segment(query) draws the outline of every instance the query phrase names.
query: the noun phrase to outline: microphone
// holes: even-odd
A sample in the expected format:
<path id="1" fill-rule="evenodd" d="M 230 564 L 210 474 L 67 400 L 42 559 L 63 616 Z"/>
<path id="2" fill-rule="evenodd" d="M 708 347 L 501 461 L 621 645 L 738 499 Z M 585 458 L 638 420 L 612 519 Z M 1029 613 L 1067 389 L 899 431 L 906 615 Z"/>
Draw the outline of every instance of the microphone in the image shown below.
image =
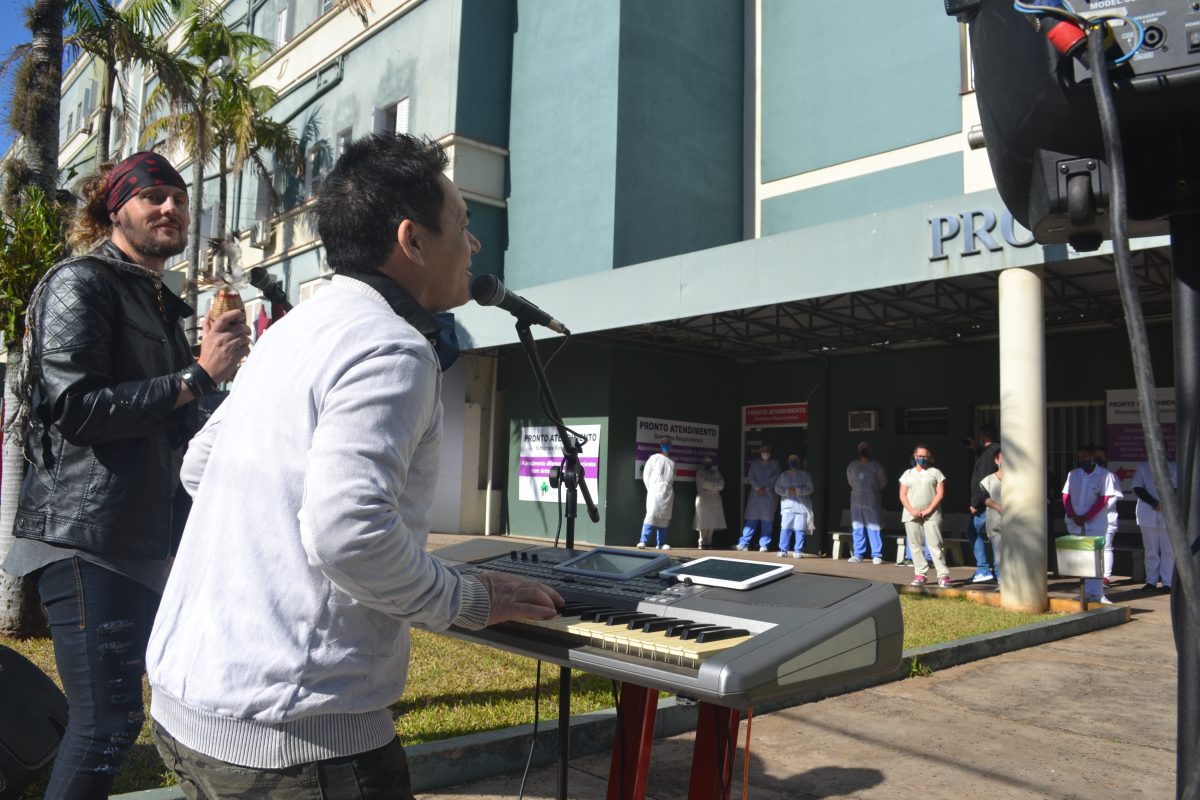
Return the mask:
<path id="1" fill-rule="evenodd" d="M 279 282 L 271 276 L 267 269 L 263 267 L 252 267 L 249 272 L 249 278 L 250 284 L 261 291 L 265 299 L 274 304 L 281 306 L 287 313 L 294 308 Z"/>
<path id="2" fill-rule="evenodd" d="M 542 325 L 565 336 L 569 336 L 570 332 L 565 326 L 530 301 L 506 289 L 501 281 L 493 275 L 480 275 L 473 280 L 470 288 L 472 297 L 481 306 L 498 306 L 516 317 L 520 323 Z"/>

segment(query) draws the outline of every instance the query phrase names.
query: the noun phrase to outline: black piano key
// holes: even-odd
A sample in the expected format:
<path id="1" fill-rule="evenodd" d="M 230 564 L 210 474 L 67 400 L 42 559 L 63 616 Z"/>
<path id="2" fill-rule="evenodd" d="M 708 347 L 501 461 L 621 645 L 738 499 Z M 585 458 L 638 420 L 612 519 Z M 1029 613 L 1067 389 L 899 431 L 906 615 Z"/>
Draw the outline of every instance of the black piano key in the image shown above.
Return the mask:
<path id="1" fill-rule="evenodd" d="M 567 602 L 560 610 L 558 614 L 562 617 L 579 617 L 586 613 L 593 613 L 607 610 L 603 607 L 588 604 Z"/>
<path id="2" fill-rule="evenodd" d="M 631 630 L 637 630 L 646 631 L 645 626 L 649 624 L 668 621 L 667 618 L 663 618 L 652 614 L 640 615 L 628 621 L 627 628 Z"/>
<path id="3" fill-rule="evenodd" d="M 668 627 L 665 632 L 668 637 L 672 637 L 681 636 L 684 631 L 694 627 L 715 627 L 707 624 L 691 621 L 684 622 Z"/>
<path id="4" fill-rule="evenodd" d="M 606 623 L 611 626 L 620 625 L 627 626 L 630 622 L 643 621 L 654 617 L 654 615 L 636 612 L 621 612 L 623 613 L 611 614 L 604 619 Z"/>
<path id="5" fill-rule="evenodd" d="M 700 631 L 696 637 L 697 643 L 703 643 L 741 637 L 750 635 L 748 631 L 744 629 L 726 628 L 721 628 L 717 630 Z"/>
<path id="6" fill-rule="evenodd" d="M 696 639 L 699 633 L 704 631 L 721 629 L 724 626 L 710 625 L 696 625 L 683 630 L 679 637 L 684 640 L 691 640 Z"/>
<path id="7" fill-rule="evenodd" d="M 586 611 L 579 615 L 584 622 L 601 622 L 608 615 L 614 613 L 619 613 L 618 609 L 608 607 L 593 611 Z"/>
<path id="8" fill-rule="evenodd" d="M 642 632 L 649 633 L 663 631 L 673 625 L 689 622 L 686 620 L 671 618 L 660 618 L 646 623 L 642 626 Z"/>

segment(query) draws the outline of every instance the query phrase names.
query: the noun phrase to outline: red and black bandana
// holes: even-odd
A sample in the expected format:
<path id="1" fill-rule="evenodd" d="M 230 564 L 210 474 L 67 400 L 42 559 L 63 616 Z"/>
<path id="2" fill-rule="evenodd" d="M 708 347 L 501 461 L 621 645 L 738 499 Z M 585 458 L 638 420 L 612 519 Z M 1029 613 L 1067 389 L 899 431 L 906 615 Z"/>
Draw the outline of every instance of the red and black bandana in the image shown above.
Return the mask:
<path id="1" fill-rule="evenodd" d="M 106 192 L 106 207 L 110 214 L 117 211 L 140 191 L 152 186 L 167 185 L 186 190 L 186 185 L 181 176 L 167 160 L 159 154 L 151 152 L 138 152 L 118 163 L 113 169 L 109 177 Z"/>

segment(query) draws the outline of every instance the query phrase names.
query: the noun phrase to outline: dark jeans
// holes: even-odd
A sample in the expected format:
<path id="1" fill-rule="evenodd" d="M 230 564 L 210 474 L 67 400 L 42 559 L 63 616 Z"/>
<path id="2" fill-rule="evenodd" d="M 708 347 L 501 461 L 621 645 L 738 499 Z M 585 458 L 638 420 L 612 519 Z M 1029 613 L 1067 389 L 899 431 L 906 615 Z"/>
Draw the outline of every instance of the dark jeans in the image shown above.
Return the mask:
<path id="1" fill-rule="evenodd" d="M 986 527 L 986 511 L 970 517 L 967 524 L 967 533 L 972 546 L 974 558 L 977 566 L 977 571 L 992 572 L 992 567 L 988 559 L 987 549 L 988 541 L 985 535 Z"/>
<path id="2" fill-rule="evenodd" d="M 160 598 L 155 592 L 128 578 L 75 557 L 48 565 L 37 576 L 38 593 L 48 612 L 56 662 L 69 706 L 68 725 L 55 760 L 45 798 L 107 798 L 116 773 L 139 734 L 144 720 L 142 681 L 146 645 Z"/>
<path id="3" fill-rule="evenodd" d="M 217 800 L 221 798 L 237 798 L 241 800 L 413 800 L 406 755 L 398 739 L 378 749 L 364 753 L 275 769 L 243 767 L 214 759 L 180 744 L 160 724 L 153 722 L 152 733 L 155 743 L 166 764 L 176 773 L 180 786 L 188 800 Z"/>

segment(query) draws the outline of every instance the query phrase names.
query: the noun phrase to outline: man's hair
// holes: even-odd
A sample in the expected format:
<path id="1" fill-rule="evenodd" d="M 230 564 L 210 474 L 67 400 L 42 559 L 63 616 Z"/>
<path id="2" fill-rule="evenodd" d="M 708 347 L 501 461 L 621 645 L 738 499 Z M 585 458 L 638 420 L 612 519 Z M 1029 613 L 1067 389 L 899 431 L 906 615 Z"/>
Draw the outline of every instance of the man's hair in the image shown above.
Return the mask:
<path id="1" fill-rule="evenodd" d="M 318 232 L 325 248 L 329 266 L 336 272 L 374 272 L 388 260 L 397 244 L 397 229 L 405 218 L 439 233 L 444 197 L 438 179 L 449 163 L 443 149 L 430 139 L 403 134 L 372 134 L 349 144 L 321 185 L 315 208 Z"/>
<path id="2" fill-rule="evenodd" d="M 68 242 L 74 252 L 78 253 L 88 251 L 101 240 L 111 235 L 113 225 L 106 204 L 106 192 L 109 177 L 114 167 L 113 163 L 102 163 L 98 171 L 84 180 L 78 189 L 84 203 L 77 211 L 68 234 Z"/>

